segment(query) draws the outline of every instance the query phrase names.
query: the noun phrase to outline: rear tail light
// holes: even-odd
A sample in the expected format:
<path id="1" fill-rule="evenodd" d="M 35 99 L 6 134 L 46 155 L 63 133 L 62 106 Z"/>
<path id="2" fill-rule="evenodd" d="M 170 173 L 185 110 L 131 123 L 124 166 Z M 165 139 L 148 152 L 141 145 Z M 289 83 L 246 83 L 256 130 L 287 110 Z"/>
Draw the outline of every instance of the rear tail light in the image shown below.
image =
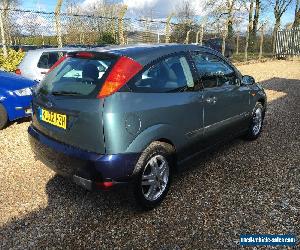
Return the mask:
<path id="1" fill-rule="evenodd" d="M 17 74 L 21 75 L 21 70 L 20 69 L 16 69 L 15 72 Z"/>
<path id="2" fill-rule="evenodd" d="M 59 60 L 54 63 L 47 73 L 51 72 L 54 68 L 55 68 L 62 62 L 67 58 L 67 55 L 64 56 L 59 59 Z"/>
<path id="3" fill-rule="evenodd" d="M 105 81 L 98 95 L 98 98 L 103 98 L 111 95 L 116 92 L 124 85 L 134 76 L 142 69 L 142 65 L 135 61 L 129 58 L 125 57 L 120 57 L 112 69 Z"/>

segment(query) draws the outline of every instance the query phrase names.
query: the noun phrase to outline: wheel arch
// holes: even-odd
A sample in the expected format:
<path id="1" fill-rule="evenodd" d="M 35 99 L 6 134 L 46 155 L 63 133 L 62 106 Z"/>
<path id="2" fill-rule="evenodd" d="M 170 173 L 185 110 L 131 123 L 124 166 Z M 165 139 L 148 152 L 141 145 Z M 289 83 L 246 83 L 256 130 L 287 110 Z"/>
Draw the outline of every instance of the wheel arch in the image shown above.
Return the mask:
<path id="1" fill-rule="evenodd" d="M 176 132 L 176 129 L 171 126 L 167 124 L 156 124 L 156 125 L 149 127 L 140 133 L 131 143 L 128 147 L 126 151 L 129 152 L 141 152 L 145 150 L 151 143 L 156 142 L 162 142 L 167 143 L 173 147 L 175 151 L 175 153 L 178 149 L 180 142 L 180 140 Z"/>

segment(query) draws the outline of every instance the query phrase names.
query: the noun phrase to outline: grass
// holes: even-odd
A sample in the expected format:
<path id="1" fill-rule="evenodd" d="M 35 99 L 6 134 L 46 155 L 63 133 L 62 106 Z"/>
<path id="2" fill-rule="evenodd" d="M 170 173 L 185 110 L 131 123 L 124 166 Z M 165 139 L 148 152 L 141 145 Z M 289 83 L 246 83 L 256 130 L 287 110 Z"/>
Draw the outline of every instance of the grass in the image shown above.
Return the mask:
<path id="1" fill-rule="evenodd" d="M 245 56 L 244 52 L 240 52 L 238 55 L 235 53 L 234 53 L 232 58 L 231 59 L 232 62 L 245 62 Z M 248 57 L 247 61 L 255 60 L 259 60 L 259 53 L 254 53 L 248 52 Z M 262 59 L 266 59 L 274 57 L 272 53 L 263 53 L 261 60 Z"/>

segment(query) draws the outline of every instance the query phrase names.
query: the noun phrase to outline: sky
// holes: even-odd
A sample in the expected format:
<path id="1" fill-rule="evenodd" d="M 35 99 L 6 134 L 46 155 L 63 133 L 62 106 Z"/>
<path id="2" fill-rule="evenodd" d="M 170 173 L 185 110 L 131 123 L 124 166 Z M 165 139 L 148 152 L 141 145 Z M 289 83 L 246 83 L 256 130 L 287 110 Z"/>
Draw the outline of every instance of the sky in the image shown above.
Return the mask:
<path id="1" fill-rule="evenodd" d="M 134 16 L 141 15 L 146 12 L 150 10 L 154 18 L 164 18 L 170 13 L 175 10 L 178 5 L 184 1 L 180 0 L 110 0 L 117 2 L 127 4 L 128 8 L 127 16 Z M 22 5 L 21 6 L 22 9 L 39 10 L 52 12 L 55 8 L 56 4 L 56 0 L 21 0 Z M 189 0 L 189 1 L 193 8 L 199 16 L 203 15 L 203 4 L 204 0 Z M 287 12 L 283 15 L 282 20 L 282 26 L 293 21 L 294 15 L 294 5 L 289 8 Z M 84 8 L 88 8 L 90 5 L 102 0 L 82 0 L 77 2 Z M 267 13 L 263 13 L 265 17 L 270 23 L 274 23 L 274 16 L 272 12 Z"/>

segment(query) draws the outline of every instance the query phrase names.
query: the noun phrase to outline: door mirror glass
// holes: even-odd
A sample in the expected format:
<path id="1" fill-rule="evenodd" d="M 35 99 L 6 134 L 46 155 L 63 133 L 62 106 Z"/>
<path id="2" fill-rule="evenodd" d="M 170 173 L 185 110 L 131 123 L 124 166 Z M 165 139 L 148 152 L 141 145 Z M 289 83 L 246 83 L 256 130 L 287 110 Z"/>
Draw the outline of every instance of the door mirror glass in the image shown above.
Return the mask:
<path id="1" fill-rule="evenodd" d="M 251 85 L 255 84 L 255 80 L 252 76 L 246 75 L 245 74 L 242 78 L 242 85 Z"/>

